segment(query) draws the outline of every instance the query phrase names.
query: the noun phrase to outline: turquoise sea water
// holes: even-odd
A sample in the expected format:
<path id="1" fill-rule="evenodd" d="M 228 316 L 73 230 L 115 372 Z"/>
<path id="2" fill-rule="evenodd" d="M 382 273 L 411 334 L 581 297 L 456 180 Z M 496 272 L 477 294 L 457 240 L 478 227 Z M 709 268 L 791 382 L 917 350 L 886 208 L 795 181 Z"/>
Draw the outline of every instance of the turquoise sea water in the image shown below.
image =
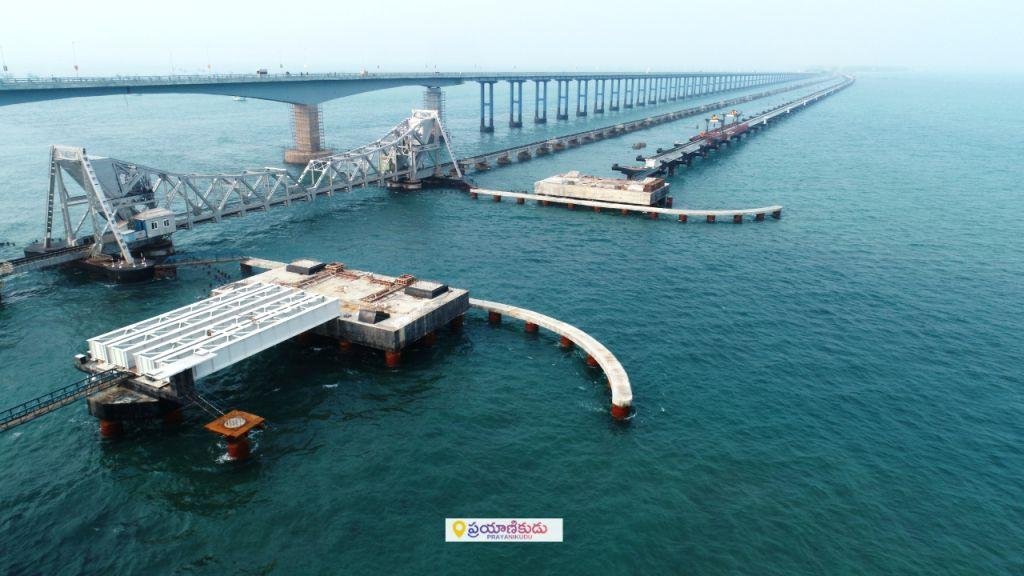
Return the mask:
<path id="1" fill-rule="evenodd" d="M 636 417 L 625 427 L 611 422 L 603 380 L 549 335 L 528 336 L 515 321 L 495 328 L 473 315 L 461 334 L 443 334 L 436 347 L 408 353 L 401 370 L 387 371 L 380 357 L 287 343 L 200 383 L 202 389 L 270 421 L 247 464 L 228 464 L 195 409 L 176 430 L 132 426 L 118 442 L 101 441 L 83 402 L 0 436 L 0 574 L 208 574 L 461 573 L 842 574 L 1019 574 L 1024 572 L 1024 434 L 1021 366 L 1024 313 L 1020 161 L 1024 152 L 1024 78 L 873 75 L 671 180 L 677 207 L 718 208 L 785 204 L 782 221 L 710 225 L 479 201 L 451 192 L 396 193 L 372 188 L 177 234 L 179 250 L 342 261 L 355 268 L 443 280 L 485 298 L 528 307 L 577 324 L 616 353 L 633 380 Z M 93 152 L 178 171 L 223 170 L 277 164 L 289 140 L 288 109 L 280 104 L 193 96 L 95 98 L 0 108 L 0 240 L 23 244 L 41 235 L 49 144 L 81 144 Z M 204 296 L 214 279 L 199 270 L 182 271 L 178 280 L 126 286 L 97 285 L 76 274 L 50 270 L 10 281 L 0 313 L 0 405 L 17 403 L 80 377 L 69 363 L 86 338 Z M 476 176 L 482 186 L 524 190 L 539 178 L 571 169 L 610 176 L 610 164 L 632 159 L 634 140 L 660 147 L 692 135 L 695 121 L 685 120 Z M 449 122 L 460 156 L 652 113 L 650 109 L 547 124 L 514 132 L 505 129 L 500 104 L 493 136 L 477 132 L 477 90 L 472 86 L 448 90 Z M 398 89 L 325 104 L 328 140 L 339 149 L 361 144 L 380 135 L 420 102 L 420 89 Z M 443 541 L 444 517 L 565 517 L 564 544 L 447 545 Z"/>

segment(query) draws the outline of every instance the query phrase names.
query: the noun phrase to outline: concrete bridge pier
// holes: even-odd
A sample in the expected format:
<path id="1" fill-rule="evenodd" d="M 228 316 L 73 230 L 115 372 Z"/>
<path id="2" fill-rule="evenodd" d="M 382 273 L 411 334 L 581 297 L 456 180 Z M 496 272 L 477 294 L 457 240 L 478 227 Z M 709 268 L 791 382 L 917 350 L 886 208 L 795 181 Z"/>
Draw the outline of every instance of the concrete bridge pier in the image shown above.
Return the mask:
<path id="1" fill-rule="evenodd" d="M 625 78 L 624 104 L 624 108 L 631 109 L 634 107 L 634 93 L 636 85 L 636 78 Z"/>
<path id="2" fill-rule="evenodd" d="M 648 78 L 642 77 L 637 80 L 636 106 L 646 106 L 646 94 L 647 90 Z"/>
<path id="3" fill-rule="evenodd" d="M 495 81 L 480 81 L 480 132 L 490 133 L 494 131 L 493 114 L 493 90 Z"/>
<path id="4" fill-rule="evenodd" d="M 605 97 L 606 79 L 601 79 L 599 80 L 595 80 L 595 102 L 593 112 L 596 114 L 603 114 L 605 111 Z"/>
<path id="5" fill-rule="evenodd" d="M 579 79 L 577 81 L 577 104 L 576 117 L 583 117 L 587 116 L 588 98 L 589 80 Z"/>
<path id="6" fill-rule="evenodd" d="M 321 110 L 319 104 L 293 104 L 293 135 L 294 147 L 285 151 L 284 162 L 292 164 L 307 164 L 310 160 L 328 155 L 332 152 L 324 148 L 323 130 L 321 122 Z"/>
<path id="7" fill-rule="evenodd" d="M 534 124 L 546 124 L 547 120 L 546 113 L 546 105 L 548 80 L 534 80 L 535 88 L 535 113 Z"/>
<path id="8" fill-rule="evenodd" d="M 668 92 L 669 78 L 659 78 L 658 81 L 659 92 L 658 95 L 658 100 L 660 103 L 664 103 L 668 101 Z"/>
<path id="9" fill-rule="evenodd" d="M 568 120 L 568 102 L 569 84 L 570 80 L 557 79 L 558 96 L 556 118 L 559 120 Z"/>
<path id="10" fill-rule="evenodd" d="M 620 109 L 621 89 L 622 78 L 611 79 L 611 92 L 609 100 L 609 111 L 617 111 Z"/>
<path id="11" fill-rule="evenodd" d="M 509 126 L 512 128 L 522 127 L 522 90 L 523 80 L 509 80 L 510 95 Z"/>

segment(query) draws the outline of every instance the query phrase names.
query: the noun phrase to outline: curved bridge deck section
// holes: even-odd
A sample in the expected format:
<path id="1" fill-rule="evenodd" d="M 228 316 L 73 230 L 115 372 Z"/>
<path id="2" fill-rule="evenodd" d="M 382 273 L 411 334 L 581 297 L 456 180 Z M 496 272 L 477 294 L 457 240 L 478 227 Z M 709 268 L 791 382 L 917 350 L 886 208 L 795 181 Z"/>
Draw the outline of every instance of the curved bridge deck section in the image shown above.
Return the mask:
<path id="1" fill-rule="evenodd" d="M 588 354 L 588 364 L 596 363 L 602 370 L 606 376 L 611 393 L 611 415 L 619 421 L 629 417 L 632 403 L 632 393 L 629 378 L 618 359 L 602 344 L 585 332 L 574 326 L 567 323 L 534 311 L 505 304 L 472 298 L 469 301 L 471 307 L 502 316 L 508 316 L 522 320 L 527 323 L 527 331 L 532 326 L 544 328 L 562 337 L 562 346 L 567 347 L 575 344 Z"/>
<path id="2" fill-rule="evenodd" d="M 696 209 L 679 209 L 656 206 L 646 206 L 631 204 L 623 204 L 545 195 L 474 188 L 469 191 L 470 197 L 475 199 L 480 194 L 491 196 L 497 202 L 506 197 L 517 199 L 517 203 L 525 203 L 525 200 L 536 200 L 541 206 L 552 203 L 565 205 L 571 209 L 580 206 L 592 207 L 595 212 L 599 212 L 603 209 L 614 211 L 618 210 L 621 214 L 634 213 L 645 214 L 654 219 L 663 214 L 678 217 L 679 222 L 686 222 L 691 218 L 703 218 L 710 224 L 725 218 L 735 223 L 741 223 L 744 217 L 752 217 L 757 221 L 763 221 L 768 214 L 777 219 L 781 218 L 783 206 L 775 205 L 756 208 L 704 210 Z"/>

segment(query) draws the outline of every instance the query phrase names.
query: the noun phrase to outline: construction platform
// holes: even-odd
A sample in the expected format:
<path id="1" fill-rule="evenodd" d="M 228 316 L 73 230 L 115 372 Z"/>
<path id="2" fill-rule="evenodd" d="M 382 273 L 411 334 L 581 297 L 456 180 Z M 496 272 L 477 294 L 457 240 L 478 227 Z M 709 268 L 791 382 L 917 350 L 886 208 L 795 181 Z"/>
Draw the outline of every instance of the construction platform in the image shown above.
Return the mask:
<path id="1" fill-rule="evenodd" d="M 668 195 L 669 185 L 664 179 L 652 177 L 641 180 L 616 179 L 582 175 L 577 171 L 571 171 L 565 174 L 552 176 L 536 182 L 534 186 L 534 193 L 539 195 L 597 201 L 611 203 L 650 206 L 661 204 Z"/>
<path id="2" fill-rule="evenodd" d="M 338 301 L 339 311 L 337 317 L 316 328 L 315 333 L 344 341 L 394 353 L 423 338 L 465 313 L 469 307 L 469 293 L 466 289 L 452 288 L 445 284 L 417 279 L 409 275 L 393 277 L 348 269 L 339 263 L 328 264 L 307 260 L 301 260 L 288 265 L 278 262 L 247 260 L 242 263 L 250 269 L 265 268 L 265 272 L 243 279 L 238 283 L 214 290 L 214 294 L 232 290 L 239 284 L 266 284 L 298 289 Z"/>

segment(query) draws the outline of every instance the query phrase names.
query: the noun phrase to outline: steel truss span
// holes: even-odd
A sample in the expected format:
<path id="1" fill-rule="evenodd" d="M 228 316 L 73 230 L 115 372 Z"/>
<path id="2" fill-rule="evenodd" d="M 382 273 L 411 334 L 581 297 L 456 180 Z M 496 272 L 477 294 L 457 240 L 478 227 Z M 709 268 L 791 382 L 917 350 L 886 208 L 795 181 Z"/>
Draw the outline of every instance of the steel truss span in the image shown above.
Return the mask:
<path id="1" fill-rule="evenodd" d="M 118 159 L 92 156 L 82 147 L 52 146 L 43 249 L 49 252 L 89 244 L 92 248 L 81 250 L 81 257 L 118 256 L 129 266 L 135 265 L 140 249 L 168 239 L 174 231 L 209 222 L 284 205 L 371 184 L 394 184 L 416 188 L 422 178 L 438 175 L 454 161 L 447 133 L 437 110 L 414 110 L 411 116 L 398 124 L 380 139 L 356 149 L 311 161 L 297 178 L 283 168 L 269 167 L 232 173 L 177 173 Z M 78 185 L 75 190 L 69 179 Z"/>

